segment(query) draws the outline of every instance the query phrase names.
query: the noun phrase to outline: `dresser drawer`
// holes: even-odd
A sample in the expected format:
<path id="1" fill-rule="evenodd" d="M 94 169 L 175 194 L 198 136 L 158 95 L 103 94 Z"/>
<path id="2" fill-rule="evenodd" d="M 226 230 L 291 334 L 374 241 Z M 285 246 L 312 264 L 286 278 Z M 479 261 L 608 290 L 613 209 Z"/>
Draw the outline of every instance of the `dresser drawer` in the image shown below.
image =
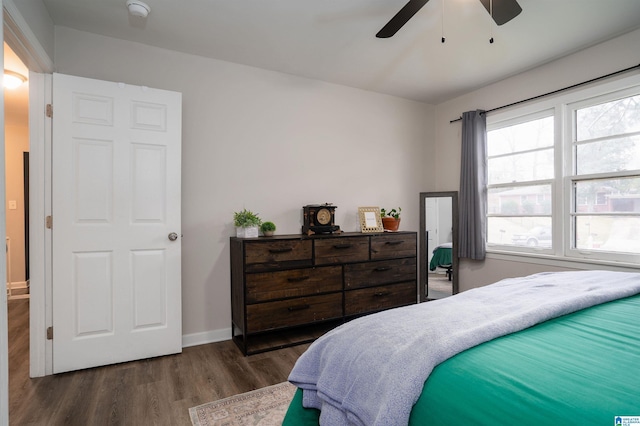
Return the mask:
<path id="1" fill-rule="evenodd" d="M 293 239 L 289 240 L 257 241 L 245 244 L 245 263 L 247 271 L 259 271 L 277 269 L 283 269 L 289 267 L 311 266 L 312 262 L 312 241 L 308 240 L 302 240 Z"/>
<path id="2" fill-rule="evenodd" d="M 369 236 L 357 237 L 342 237 L 336 238 L 318 239 L 314 241 L 315 255 L 315 265 L 339 263 L 343 263 L 369 260 Z"/>
<path id="3" fill-rule="evenodd" d="M 417 251 L 416 238 L 416 234 L 390 234 L 386 235 L 380 235 L 372 236 L 371 243 L 371 259 L 380 259 L 416 256 Z"/>
<path id="4" fill-rule="evenodd" d="M 417 297 L 416 282 L 412 282 L 402 283 L 384 286 L 373 287 L 349 291 L 345 292 L 345 316 L 348 316 L 372 312 L 416 303 Z"/>
<path id="5" fill-rule="evenodd" d="M 415 280 L 417 279 L 416 260 L 415 258 L 409 258 L 370 262 L 345 265 L 345 273 L 344 275 L 345 289 L 352 289 L 368 287 L 397 282 Z"/>
<path id="6" fill-rule="evenodd" d="M 307 324 L 319 321 L 342 317 L 342 293 L 330 294 L 298 298 L 280 301 L 249 305 L 246 307 L 247 321 L 247 332 L 252 333 L 285 327 Z"/>
<path id="7" fill-rule="evenodd" d="M 285 298 L 304 296 L 335 291 L 342 291 L 342 266 L 326 266 L 314 268 L 297 269 L 274 272 L 255 273 L 246 275 L 246 293 L 247 303 L 252 303 Z"/>

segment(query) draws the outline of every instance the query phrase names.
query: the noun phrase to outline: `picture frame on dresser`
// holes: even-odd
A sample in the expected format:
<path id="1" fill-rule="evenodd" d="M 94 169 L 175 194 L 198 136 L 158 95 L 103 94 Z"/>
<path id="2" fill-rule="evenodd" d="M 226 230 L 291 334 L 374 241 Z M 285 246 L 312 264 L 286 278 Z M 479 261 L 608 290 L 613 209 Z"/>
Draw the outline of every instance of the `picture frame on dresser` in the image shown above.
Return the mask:
<path id="1" fill-rule="evenodd" d="M 378 207 L 358 207 L 358 214 L 361 230 L 362 233 L 383 232 L 384 230 L 382 222 L 380 208 Z"/>

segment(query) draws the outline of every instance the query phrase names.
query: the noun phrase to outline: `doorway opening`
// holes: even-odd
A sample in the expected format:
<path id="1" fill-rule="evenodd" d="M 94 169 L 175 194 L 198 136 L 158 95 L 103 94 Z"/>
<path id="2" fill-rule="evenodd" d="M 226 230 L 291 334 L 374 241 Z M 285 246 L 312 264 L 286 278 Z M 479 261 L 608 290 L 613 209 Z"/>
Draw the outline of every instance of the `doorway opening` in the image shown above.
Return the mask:
<path id="1" fill-rule="evenodd" d="M 5 111 L 5 171 L 6 241 L 7 279 L 7 292 L 8 300 L 29 298 L 28 244 L 28 214 L 29 128 L 28 109 L 29 91 L 27 78 L 28 70 L 26 66 L 8 45 L 4 43 L 4 70 L 23 77 L 26 81 L 14 88 L 4 87 Z"/>
<path id="2" fill-rule="evenodd" d="M 9 360 L 10 382 L 10 400 L 12 396 L 11 390 L 20 386 L 17 382 L 29 379 L 29 365 L 30 355 L 29 351 L 30 331 L 29 315 L 30 291 L 29 268 L 29 95 L 28 68 L 11 48 L 4 42 L 4 70 L 17 74 L 26 80 L 14 88 L 4 87 L 5 180 L 6 236 L 6 254 L 7 274 L 6 278 Z"/>

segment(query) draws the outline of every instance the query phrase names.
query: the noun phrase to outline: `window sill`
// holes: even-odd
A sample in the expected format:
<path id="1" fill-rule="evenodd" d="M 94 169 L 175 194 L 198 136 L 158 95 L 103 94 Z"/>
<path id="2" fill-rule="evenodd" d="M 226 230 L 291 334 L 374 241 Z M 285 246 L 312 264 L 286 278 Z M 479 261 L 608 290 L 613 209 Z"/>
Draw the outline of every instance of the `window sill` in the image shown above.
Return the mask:
<path id="1" fill-rule="evenodd" d="M 561 257 L 553 255 L 530 253 L 517 253 L 505 251 L 488 249 L 486 258 L 507 261 L 543 265 L 557 267 L 585 270 L 601 269 L 636 272 L 640 271 L 640 264 L 598 260 L 575 259 L 567 257 Z"/>

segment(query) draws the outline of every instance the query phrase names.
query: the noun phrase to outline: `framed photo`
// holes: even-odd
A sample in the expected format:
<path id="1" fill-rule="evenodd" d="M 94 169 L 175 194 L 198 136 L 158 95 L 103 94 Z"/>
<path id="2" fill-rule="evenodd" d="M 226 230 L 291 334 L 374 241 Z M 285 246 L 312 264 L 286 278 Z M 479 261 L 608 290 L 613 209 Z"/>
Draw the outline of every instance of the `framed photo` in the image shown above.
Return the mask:
<path id="1" fill-rule="evenodd" d="M 384 230 L 382 223 L 379 207 L 358 207 L 359 214 L 359 218 L 361 227 L 361 232 L 365 233 L 370 232 L 383 232 Z"/>

